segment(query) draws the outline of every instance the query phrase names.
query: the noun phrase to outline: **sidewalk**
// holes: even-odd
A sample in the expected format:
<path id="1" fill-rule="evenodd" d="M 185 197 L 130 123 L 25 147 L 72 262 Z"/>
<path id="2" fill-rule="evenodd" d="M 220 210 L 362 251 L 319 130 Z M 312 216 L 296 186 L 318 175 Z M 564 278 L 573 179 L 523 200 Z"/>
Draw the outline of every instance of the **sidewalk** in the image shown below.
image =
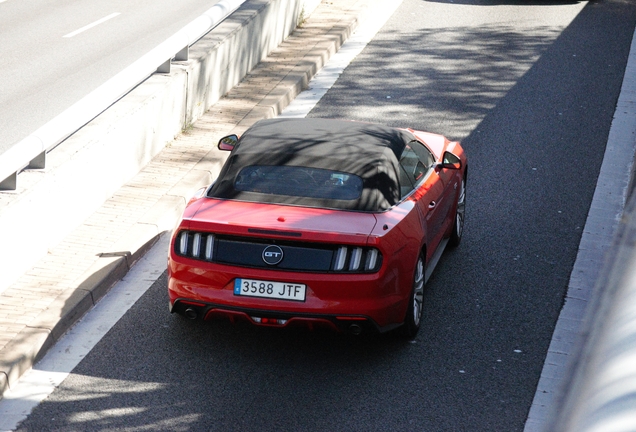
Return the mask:
<path id="1" fill-rule="evenodd" d="M 350 35 L 365 12 L 372 9 L 380 0 L 338 0 L 337 2 L 323 1 L 301 27 L 199 120 L 158 154 L 135 178 L 119 190 L 79 227 L 54 248 L 30 270 L 0 295 L 0 395 L 9 388 L 82 316 L 101 298 L 162 235 L 168 235 L 181 213 L 188 198 L 200 187 L 210 183 L 217 175 L 226 154 L 215 149 L 218 138 L 231 133 L 240 134 L 257 120 L 276 116 L 305 87 L 311 78 Z M 15 226 L 14 230 L 28 230 L 30 226 Z"/>

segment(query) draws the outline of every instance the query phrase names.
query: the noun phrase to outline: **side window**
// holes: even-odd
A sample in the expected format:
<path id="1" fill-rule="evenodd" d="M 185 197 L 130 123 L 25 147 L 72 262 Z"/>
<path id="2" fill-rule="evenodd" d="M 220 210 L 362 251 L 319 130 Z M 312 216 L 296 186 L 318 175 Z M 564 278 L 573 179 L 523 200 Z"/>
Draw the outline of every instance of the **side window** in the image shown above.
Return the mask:
<path id="1" fill-rule="evenodd" d="M 415 152 L 413 150 L 409 144 L 404 149 L 400 160 L 401 174 L 400 179 L 401 197 L 404 197 L 412 191 L 417 181 L 417 173 L 423 168 L 419 167 L 421 163 Z"/>
<path id="2" fill-rule="evenodd" d="M 402 198 L 409 194 L 414 188 L 424 177 L 433 164 L 434 160 L 432 154 L 420 143 L 416 141 L 412 141 L 405 148 L 401 156 L 399 163 L 401 168 L 400 173 L 400 185 Z"/>
<path id="3" fill-rule="evenodd" d="M 400 198 L 403 198 L 411 192 L 415 188 L 411 180 L 411 176 L 409 175 L 400 161 L 400 173 L 399 171 L 400 176 L 399 178 L 401 195 Z"/>
<path id="4" fill-rule="evenodd" d="M 429 168 L 431 168 L 435 161 L 433 154 L 421 143 L 417 141 L 413 141 L 409 143 L 411 147 L 428 171 Z"/>

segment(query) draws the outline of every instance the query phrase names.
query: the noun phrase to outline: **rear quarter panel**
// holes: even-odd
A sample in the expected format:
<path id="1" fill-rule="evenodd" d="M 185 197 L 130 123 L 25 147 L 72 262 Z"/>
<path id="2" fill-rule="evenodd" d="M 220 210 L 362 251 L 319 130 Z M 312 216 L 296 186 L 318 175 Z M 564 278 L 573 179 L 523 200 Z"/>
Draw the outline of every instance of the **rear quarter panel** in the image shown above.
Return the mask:
<path id="1" fill-rule="evenodd" d="M 397 294 L 407 297 L 411 290 L 416 260 L 424 244 L 425 233 L 423 231 L 421 221 L 413 200 L 408 199 L 386 212 L 375 215 L 378 221 L 369 238 L 369 245 L 377 247 L 382 251 L 386 271 L 390 272 L 395 281 L 394 286 Z M 403 306 L 406 312 L 406 301 Z"/>

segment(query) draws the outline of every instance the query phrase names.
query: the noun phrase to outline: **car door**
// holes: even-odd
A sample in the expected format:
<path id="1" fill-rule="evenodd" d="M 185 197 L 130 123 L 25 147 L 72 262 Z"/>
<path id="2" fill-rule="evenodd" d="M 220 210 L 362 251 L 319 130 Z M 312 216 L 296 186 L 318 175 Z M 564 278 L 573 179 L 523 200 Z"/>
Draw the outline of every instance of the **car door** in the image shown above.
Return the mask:
<path id="1" fill-rule="evenodd" d="M 434 168 L 434 158 L 432 154 L 424 145 L 417 141 L 412 141 L 405 148 L 400 158 L 401 176 L 401 190 L 403 198 L 410 194 L 415 201 L 421 221 L 423 230 L 426 234 L 427 254 L 427 260 L 432 256 L 443 237 L 443 226 L 447 210 L 447 204 L 444 199 L 444 193 L 445 185 L 443 179 Z"/>

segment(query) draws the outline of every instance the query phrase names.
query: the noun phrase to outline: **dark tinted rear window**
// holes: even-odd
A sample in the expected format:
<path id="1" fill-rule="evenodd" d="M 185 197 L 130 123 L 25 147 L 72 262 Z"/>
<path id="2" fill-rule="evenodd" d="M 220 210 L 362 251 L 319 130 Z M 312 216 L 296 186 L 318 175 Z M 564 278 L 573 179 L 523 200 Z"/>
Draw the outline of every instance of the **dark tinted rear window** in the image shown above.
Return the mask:
<path id="1" fill-rule="evenodd" d="M 249 166 L 242 168 L 235 180 L 234 187 L 237 191 L 321 199 L 336 200 L 354 200 L 359 199 L 363 189 L 363 180 L 356 175 L 324 169 L 298 166 Z"/>

